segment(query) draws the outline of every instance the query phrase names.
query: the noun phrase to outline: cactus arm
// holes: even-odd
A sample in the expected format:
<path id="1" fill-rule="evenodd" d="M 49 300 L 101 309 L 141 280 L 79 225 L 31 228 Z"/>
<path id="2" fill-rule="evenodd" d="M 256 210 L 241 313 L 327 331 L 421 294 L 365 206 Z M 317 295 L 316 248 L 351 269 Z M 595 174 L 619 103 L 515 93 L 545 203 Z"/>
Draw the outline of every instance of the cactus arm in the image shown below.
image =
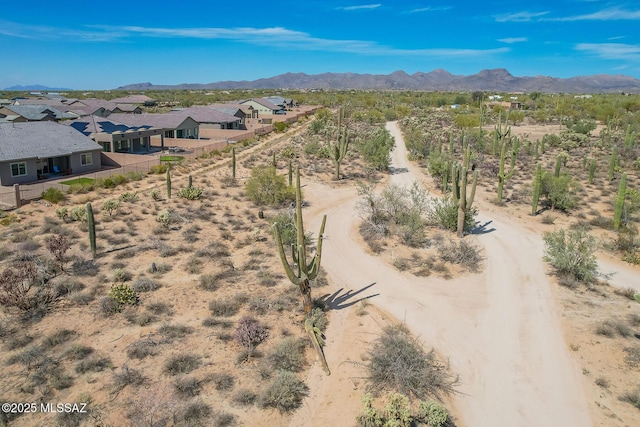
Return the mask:
<path id="1" fill-rule="evenodd" d="M 305 330 L 308 334 L 316 351 L 317 352 L 321 362 L 323 370 L 325 371 L 326 375 L 330 375 L 330 370 L 329 368 L 320 343 L 318 337 L 321 333 L 317 327 L 311 322 L 311 319 L 307 318 L 304 325 L 305 326 Z"/>
<path id="2" fill-rule="evenodd" d="M 318 274 L 320 266 L 322 253 L 322 248 L 324 231 L 326 223 L 326 215 L 324 215 L 318 236 L 318 243 L 315 256 L 313 258 L 307 269 L 308 273 L 308 277 L 312 280 L 316 278 Z"/>
<path id="3" fill-rule="evenodd" d="M 288 262 L 281 239 L 280 232 L 275 222 L 272 226 L 274 237 L 278 251 L 279 256 L 282 264 L 285 270 L 285 272 L 288 278 L 292 283 L 297 285 L 300 281 L 300 278 L 296 276 Z"/>

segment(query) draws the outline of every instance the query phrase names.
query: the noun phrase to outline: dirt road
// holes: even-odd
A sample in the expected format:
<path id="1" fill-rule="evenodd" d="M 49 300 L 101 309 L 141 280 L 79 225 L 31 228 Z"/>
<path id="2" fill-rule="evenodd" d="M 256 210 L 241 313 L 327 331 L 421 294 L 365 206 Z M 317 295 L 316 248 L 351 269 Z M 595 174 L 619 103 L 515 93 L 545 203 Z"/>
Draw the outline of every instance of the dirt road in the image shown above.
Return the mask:
<path id="1" fill-rule="evenodd" d="M 572 363 L 562 335 L 550 286 L 542 260 L 542 245 L 540 237 L 521 229 L 507 220 L 480 215 L 479 220 L 487 225 L 487 233 L 464 237 L 484 248 L 484 273 L 451 280 L 415 277 L 398 271 L 365 252 L 357 242 L 357 226 L 359 219 L 355 210 L 357 197 L 353 188 L 329 189 L 322 184 L 309 183 L 308 230 L 317 230 L 321 214 L 326 213 L 328 217 L 323 254 L 323 265 L 337 286 L 354 292 L 369 286 L 360 296 L 376 295 L 369 301 L 404 322 L 426 345 L 435 347 L 441 355 L 449 358 L 452 371 L 460 375 L 459 394 L 456 398 L 457 425 L 479 427 L 512 426 L 567 426 L 586 427 L 592 425 L 581 384 L 581 374 Z M 392 182 L 403 185 L 427 178 L 408 163 L 402 137 L 395 123 L 389 123 L 387 127 L 396 140 L 396 148 L 392 154 Z M 327 350 L 330 365 L 332 356 L 330 346 Z M 313 417 L 313 408 L 307 408 L 309 416 Z M 322 390 L 316 398 L 322 399 Z"/>

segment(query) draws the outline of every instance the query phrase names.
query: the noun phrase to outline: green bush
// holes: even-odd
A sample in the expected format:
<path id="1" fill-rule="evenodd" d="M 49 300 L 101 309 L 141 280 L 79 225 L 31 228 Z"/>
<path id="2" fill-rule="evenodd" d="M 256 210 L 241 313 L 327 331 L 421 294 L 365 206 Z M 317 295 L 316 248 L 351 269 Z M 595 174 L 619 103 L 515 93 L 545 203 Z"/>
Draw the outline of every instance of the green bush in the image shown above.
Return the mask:
<path id="1" fill-rule="evenodd" d="M 378 129 L 374 134 L 364 140 L 358 147 L 361 154 L 367 164 L 374 169 L 380 171 L 385 171 L 388 169 L 390 162 L 390 153 L 394 147 L 394 139 L 386 129 Z"/>
<path id="2" fill-rule="evenodd" d="M 444 426 L 447 421 L 448 417 L 448 413 L 446 409 L 441 405 L 434 401 L 423 402 L 420 403 L 417 415 L 417 418 L 431 427 L 440 427 Z"/>
<path id="3" fill-rule="evenodd" d="M 258 205 L 268 205 L 276 207 L 288 202 L 295 201 L 295 189 L 287 185 L 284 175 L 278 175 L 273 167 L 257 167 L 252 170 L 251 177 L 246 181 L 245 189 L 247 198 Z"/>
<path id="4" fill-rule="evenodd" d="M 197 200 L 202 196 L 203 190 L 202 188 L 192 186 L 192 187 L 183 188 L 178 192 L 178 196 L 188 200 Z"/>
<path id="5" fill-rule="evenodd" d="M 543 203 L 552 209 L 559 209 L 563 211 L 569 211 L 577 207 L 579 200 L 577 194 L 580 188 L 579 184 L 566 174 L 556 178 L 552 173 L 545 172 L 542 179 L 541 188 L 541 196 L 543 199 Z"/>
<path id="6" fill-rule="evenodd" d="M 270 385 L 269 384 L 259 398 L 260 406 L 264 408 L 274 408 L 284 413 L 290 412 L 301 406 L 303 398 L 308 395 L 308 388 L 303 381 L 299 380 L 294 373 L 288 371 L 280 370 Z"/>
<path id="7" fill-rule="evenodd" d="M 447 174 L 448 176 L 448 164 L 450 160 L 447 155 L 444 154 L 437 151 L 432 151 L 429 155 L 427 160 L 429 172 L 434 179 L 441 181 L 443 177 Z"/>
<path id="8" fill-rule="evenodd" d="M 580 281 L 587 282 L 593 282 L 598 275 L 598 264 L 594 253 L 597 248 L 597 242 L 596 237 L 592 235 L 584 228 L 573 228 L 575 229 L 565 230 L 561 229 L 544 235 L 544 260 L 553 266 L 556 270 L 558 274 L 567 274 Z"/>
<path id="9" fill-rule="evenodd" d="M 70 216 L 73 221 L 80 221 L 84 223 L 88 222 L 88 215 L 87 210 L 85 206 L 78 206 L 73 208 L 72 208 L 70 212 Z"/>
<path id="10" fill-rule="evenodd" d="M 107 213 L 110 216 L 119 209 L 120 204 L 120 200 L 116 199 L 109 199 L 104 202 L 102 207 L 102 211 Z"/>
<path id="11" fill-rule="evenodd" d="M 442 198 L 433 198 L 431 209 L 427 212 L 428 222 L 432 225 L 439 226 L 448 230 L 455 231 L 457 230 L 458 207 L 453 201 L 451 197 L 446 196 Z M 468 230 L 474 227 L 476 223 L 477 209 L 474 206 L 465 213 L 464 229 Z"/>
<path id="12" fill-rule="evenodd" d="M 160 164 L 151 166 L 149 170 L 149 174 L 162 174 L 166 173 L 167 169 L 169 168 L 167 164 L 163 163 Z"/>
<path id="13" fill-rule="evenodd" d="M 122 283 L 117 283 L 112 285 L 108 295 L 113 301 L 121 305 L 135 305 L 139 302 L 139 298 L 137 294 L 129 285 Z"/>
<path id="14" fill-rule="evenodd" d="M 277 133 L 281 133 L 285 131 L 289 126 L 287 123 L 283 122 L 276 122 L 272 125 L 274 126 L 274 131 Z"/>
<path id="15" fill-rule="evenodd" d="M 41 193 L 41 198 L 51 203 L 55 203 L 56 204 L 64 200 L 65 200 L 65 196 L 63 192 L 56 188 L 52 187 L 51 187 Z"/>

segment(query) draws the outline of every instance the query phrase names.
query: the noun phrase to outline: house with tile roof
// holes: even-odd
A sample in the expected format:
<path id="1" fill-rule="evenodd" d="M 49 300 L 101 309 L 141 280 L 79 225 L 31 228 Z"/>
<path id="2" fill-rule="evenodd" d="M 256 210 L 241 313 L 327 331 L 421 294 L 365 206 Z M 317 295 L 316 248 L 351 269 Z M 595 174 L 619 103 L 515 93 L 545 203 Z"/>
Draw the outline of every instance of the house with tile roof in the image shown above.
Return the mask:
<path id="1" fill-rule="evenodd" d="M 4 186 L 32 182 L 48 177 L 89 172 L 101 169 L 101 155 L 102 147 L 94 141 L 71 127 L 51 121 L 39 121 L 37 122 L 0 122 L 0 185 Z"/>
<path id="2" fill-rule="evenodd" d="M 30 121 L 55 121 L 76 118 L 77 114 L 62 111 L 48 105 L 40 104 L 30 104 L 26 105 L 8 105 L 0 107 L 0 118 L 4 119 L 4 121 L 25 122 Z"/>
<path id="3" fill-rule="evenodd" d="M 175 109 L 170 113 L 183 116 L 190 117 L 199 123 L 199 126 L 210 129 L 231 129 L 235 130 L 240 129 L 244 122 L 244 114 L 242 114 L 242 118 L 223 112 L 218 109 L 207 106 L 192 106 L 194 107 Z M 228 112 L 238 112 L 229 108 Z"/>

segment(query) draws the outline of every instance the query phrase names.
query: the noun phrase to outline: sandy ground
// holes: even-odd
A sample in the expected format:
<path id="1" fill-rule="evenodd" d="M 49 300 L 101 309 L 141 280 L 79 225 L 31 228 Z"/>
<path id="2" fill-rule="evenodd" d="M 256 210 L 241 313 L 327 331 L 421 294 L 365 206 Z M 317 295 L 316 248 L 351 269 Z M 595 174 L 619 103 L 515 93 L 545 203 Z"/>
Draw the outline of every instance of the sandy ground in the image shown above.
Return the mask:
<path id="1" fill-rule="evenodd" d="M 357 226 L 359 219 L 355 211 L 357 197 L 353 188 L 328 189 L 322 184 L 308 183 L 311 205 L 307 213 L 310 230 L 315 230 L 324 212 L 328 217 L 322 262 L 335 286 L 371 297 L 369 301 L 408 325 L 414 334 L 450 361 L 452 371 L 461 376 L 453 411 L 458 426 L 573 426 L 588 426 L 592 424 L 579 370 L 572 360 L 562 334 L 549 278 L 542 260 L 542 240 L 539 235 L 529 231 L 496 212 L 484 212 L 478 219 L 486 225 L 484 232 L 466 237 L 484 248 L 485 266 L 483 274 L 446 280 L 438 278 L 421 278 L 401 273 L 365 252 L 358 243 Z M 309 384 L 317 398 L 305 408 L 306 425 L 328 425 L 323 413 L 340 410 L 335 388 L 330 385 L 337 379 L 311 375 Z M 397 141 L 393 154 L 391 183 L 404 184 L 427 179 L 407 161 L 402 137 L 395 123 L 389 123 L 388 128 Z M 335 362 L 343 344 L 327 347 L 329 363 Z M 291 426 L 304 425 L 295 419 Z M 345 334 L 346 343 L 353 338 Z"/>

